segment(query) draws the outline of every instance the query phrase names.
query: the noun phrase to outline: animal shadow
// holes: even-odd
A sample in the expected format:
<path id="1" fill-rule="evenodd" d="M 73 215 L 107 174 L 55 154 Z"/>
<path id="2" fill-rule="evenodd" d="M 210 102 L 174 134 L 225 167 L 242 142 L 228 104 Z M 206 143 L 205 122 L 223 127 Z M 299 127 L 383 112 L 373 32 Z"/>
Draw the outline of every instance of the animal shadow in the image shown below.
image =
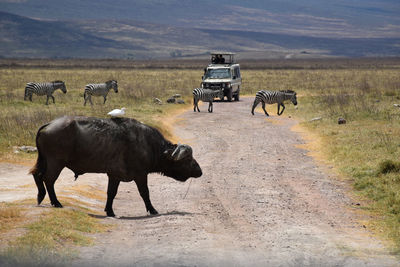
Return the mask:
<path id="1" fill-rule="evenodd" d="M 184 216 L 189 215 L 193 215 L 193 213 L 188 212 L 174 211 L 170 211 L 170 212 L 153 215 L 137 216 L 133 217 L 125 216 L 120 216 L 115 217 L 115 219 L 126 220 L 141 220 L 148 219 L 154 217 L 169 216 L 173 215 Z M 104 215 L 92 214 L 88 213 L 88 215 L 94 218 L 102 219 L 109 218 L 108 216 Z"/>

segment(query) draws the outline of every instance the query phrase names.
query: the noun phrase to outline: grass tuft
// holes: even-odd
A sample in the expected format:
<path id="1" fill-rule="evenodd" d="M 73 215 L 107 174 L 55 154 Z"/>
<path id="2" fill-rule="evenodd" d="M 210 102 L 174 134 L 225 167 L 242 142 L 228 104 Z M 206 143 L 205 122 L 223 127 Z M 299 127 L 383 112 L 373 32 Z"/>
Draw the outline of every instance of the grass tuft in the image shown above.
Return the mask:
<path id="1" fill-rule="evenodd" d="M 400 162 L 395 162 L 391 160 L 385 160 L 379 163 L 378 171 L 378 174 L 397 173 L 399 173 L 400 171 Z"/>
<path id="2" fill-rule="evenodd" d="M 16 205 L 11 204 L 7 203 L 0 203 L 0 233 L 8 230 L 12 228 L 17 222 L 21 221 L 23 217 L 23 213 L 24 209 Z"/>

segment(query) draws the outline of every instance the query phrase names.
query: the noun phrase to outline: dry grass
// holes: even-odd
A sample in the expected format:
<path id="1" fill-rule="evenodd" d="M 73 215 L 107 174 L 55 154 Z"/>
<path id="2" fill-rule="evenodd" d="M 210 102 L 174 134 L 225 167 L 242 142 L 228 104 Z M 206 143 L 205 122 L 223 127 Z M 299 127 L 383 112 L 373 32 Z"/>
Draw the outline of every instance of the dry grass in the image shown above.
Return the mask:
<path id="1" fill-rule="evenodd" d="M 23 212 L 24 214 L 24 208 L 22 208 L 16 205 L 7 203 L 0 203 L 0 233 L 7 231 L 13 228 L 17 223 L 22 221 L 24 217 Z"/>
<path id="2" fill-rule="evenodd" d="M 96 219 L 91 217 L 87 214 L 87 210 L 81 208 L 65 208 L 63 209 L 51 209 L 50 212 L 42 214 L 39 219 L 25 226 L 27 232 L 14 241 L 4 250 L 0 252 L 0 264 L 7 266 L 51 266 L 63 264 L 77 254 L 71 247 L 72 245 L 79 246 L 92 244 L 92 239 L 87 236 L 87 233 L 93 233 L 102 232 L 111 227 L 101 223 Z M 71 207 L 71 203 L 67 205 Z"/>

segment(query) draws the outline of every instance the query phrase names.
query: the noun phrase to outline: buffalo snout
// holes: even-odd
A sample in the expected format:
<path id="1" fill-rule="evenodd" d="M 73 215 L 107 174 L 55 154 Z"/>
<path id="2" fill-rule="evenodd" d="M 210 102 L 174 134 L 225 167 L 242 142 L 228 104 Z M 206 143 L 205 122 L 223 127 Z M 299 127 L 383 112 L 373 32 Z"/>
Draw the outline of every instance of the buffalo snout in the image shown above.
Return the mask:
<path id="1" fill-rule="evenodd" d="M 191 176 L 195 178 L 201 177 L 202 175 L 202 170 L 198 163 L 195 160 L 193 165 L 195 166 L 192 167 L 193 171 Z"/>

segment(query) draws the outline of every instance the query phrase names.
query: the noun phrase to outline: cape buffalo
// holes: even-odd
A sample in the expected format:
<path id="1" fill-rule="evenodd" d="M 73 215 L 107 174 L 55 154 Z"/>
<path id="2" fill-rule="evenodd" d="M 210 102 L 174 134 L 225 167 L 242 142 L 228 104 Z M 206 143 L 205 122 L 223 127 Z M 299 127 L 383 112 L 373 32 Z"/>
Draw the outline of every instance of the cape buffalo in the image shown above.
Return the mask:
<path id="1" fill-rule="evenodd" d="M 107 173 L 108 179 L 107 202 L 105 208 L 107 216 L 115 216 L 112 208 L 112 204 L 120 182 L 128 182 L 134 180 L 148 212 L 154 215 L 158 213 L 151 203 L 147 183 L 147 175 L 154 172 L 162 174 L 183 182 L 192 176 L 196 178 L 202 176 L 202 170 L 192 155 L 192 150 L 190 146 L 173 144 L 164 138 L 159 131 L 134 119 L 124 118 L 115 118 L 107 119 L 73 116 L 65 116 L 54 120 L 39 128 L 36 138 L 36 143 L 38 150 L 38 158 L 36 164 L 30 172 L 33 176 L 38 189 L 37 201 L 39 205 L 44 198 L 47 190 L 51 203 L 55 207 L 63 207 L 57 199 L 54 189 L 55 182 L 64 167 L 71 169 L 75 174 L 75 178 L 84 173 Z"/>

